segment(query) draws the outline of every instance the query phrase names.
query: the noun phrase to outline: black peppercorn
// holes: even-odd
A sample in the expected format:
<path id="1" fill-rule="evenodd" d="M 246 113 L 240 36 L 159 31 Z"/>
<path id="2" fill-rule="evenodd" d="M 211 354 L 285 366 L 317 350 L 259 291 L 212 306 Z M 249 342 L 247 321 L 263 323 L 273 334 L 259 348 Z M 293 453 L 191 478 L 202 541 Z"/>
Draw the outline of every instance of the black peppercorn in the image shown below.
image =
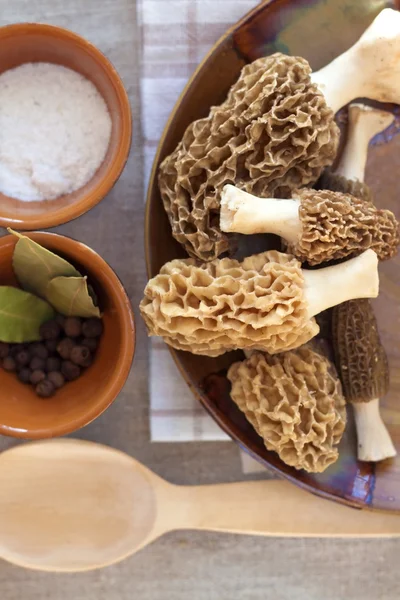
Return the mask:
<path id="1" fill-rule="evenodd" d="M 90 318 L 83 322 L 82 331 L 83 335 L 87 338 L 95 338 L 100 337 L 103 331 L 103 325 L 101 319 L 97 318 Z"/>
<path id="2" fill-rule="evenodd" d="M 0 359 L 2 359 L 8 356 L 10 348 L 9 344 L 4 342 L 0 342 Z"/>
<path id="3" fill-rule="evenodd" d="M 55 318 L 56 322 L 60 325 L 62 329 L 64 329 L 64 325 L 65 323 L 66 317 L 60 314 L 57 314 Z"/>
<path id="4" fill-rule="evenodd" d="M 63 361 L 61 369 L 61 372 L 67 381 L 72 381 L 80 377 L 81 371 L 80 367 L 70 361 Z"/>
<path id="5" fill-rule="evenodd" d="M 33 385 L 36 385 L 45 379 L 46 376 L 43 370 L 38 370 L 31 371 L 30 380 Z"/>
<path id="6" fill-rule="evenodd" d="M 47 379 L 45 379 L 36 385 L 35 390 L 36 394 L 41 397 L 46 398 L 51 397 L 55 392 L 55 387 L 53 383 Z"/>
<path id="7" fill-rule="evenodd" d="M 46 366 L 45 368 L 48 373 L 54 371 L 60 371 L 61 367 L 61 360 L 57 357 L 49 357 L 46 361 Z"/>
<path id="8" fill-rule="evenodd" d="M 70 357 L 71 352 L 75 345 L 75 341 L 70 338 L 64 338 L 58 343 L 57 347 L 57 351 L 61 358 L 67 361 Z"/>
<path id="9" fill-rule="evenodd" d="M 81 343 L 81 345 L 87 347 L 93 354 L 97 350 L 98 344 L 98 338 L 84 338 Z"/>
<path id="10" fill-rule="evenodd" d="M 45 345 L 42 343 L 35 343 L 31 345 L 31 355 L 34 356 L 44 359 L 48 357 L 49 352 Z"/>
<path id="11" fill-rule="evenodd" d="M 17 365 L 16 361 L 12 356 L 8 356 L 3 359 L 2 364 L 3 369 L 9 372 L 12 372 L 16 371 Z"/>
<path id="12" fill-rule="evenodd" d="M 56 319 L 52 319 L 42 324 L 39 331 L 40 335 L 43 340 L 47 340 L 56 339 L 60 336 L 62 330 L 61 326 Z"/>
<path id="13" fill-rule="evenodd" d="M 29 384 L 30 383 L 31 371 L 29 368 L 25 367 L 24 367 L 20 370 L 19 370 L 17 375 L 19 380 L 23 383 L 25 384 Z"/>
<path id="14" fill-rule="evenodd" d="M 54 354 L 56 351 L 59 341 L 60 340 L 56 339 L 45 340 L 45 345 L 50 354 Z"/>
<path id="15" fill-rule="evenodd" d="M 21 351 L 26 349 L 28 347 L 26 344 L 20 343 L 14 343 L 16 344 L 11 344 L 9 350 L 9 356 L 11 356 L 15 358 L 17 354 Z"/>
<path id="16" fill-rule="evenodd" d="M 45 369 L 46 361 L 48 359 L 44 359 L 37 356 L 34 356 L 31 360 L 29 365 L 32 371 L 39 370 L 43 370 Z"/>
<path id="17" fill-rule="evenodd" d="M 27 365 L 30 361 L 30 352 L 27 350 L 21 349 L 15 356 L 16 361 L 18 365 L 22 367 Z"/>
<path id="18" fill-rule="evenodd" d="M 65 379 L 62 373 L 58 371 L 50 371 L 47 376 L 47 380 L 51 382 L 54 386 L 57 389 L 62 388 L 65 383 Z"/>
<path id="19" fill-rule="evenodd" d="M 74 363 L 81 366 L 86 367 L 90 365 L 92 361 L 92 357 L 90 351 L 87 347 L 83 346 L 76 346 L 71 350 L 70 360 Z"/>
<path id="20" fill-rule="evenodd" d="M 68 337 L 75 338 L 81 336 L 82 326 L 80 318 L 76 317 L 67 317 L 64 324 L 64 329 L 65 333 Z"/>

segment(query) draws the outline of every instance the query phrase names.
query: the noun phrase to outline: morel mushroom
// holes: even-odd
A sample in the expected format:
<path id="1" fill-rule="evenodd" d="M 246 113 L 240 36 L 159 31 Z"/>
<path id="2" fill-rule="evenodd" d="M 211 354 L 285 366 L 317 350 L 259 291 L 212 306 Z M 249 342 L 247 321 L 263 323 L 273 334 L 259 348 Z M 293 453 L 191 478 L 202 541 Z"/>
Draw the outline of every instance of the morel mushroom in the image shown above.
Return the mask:
<path id="1" fill-rule="evenodd" d="M 321 311 L 345 300 L 357 297 L 377 297 L 378 291 L 377 256 L 371 249 L 361 255 L 342 264 L 317 270 L 302 270 L 299 262 L 292 256 L 274 251 L 266 252 L 246 258 L 241 262 L 231 259 L 217 259 L 209 263 L 198 264 L 192 259 L 174 260 L 163 266 L 159 274 L 148 282 L 140 308 L 150 335 L 162 336 L 166 343 L 178 349 L 209 356 L 217 356 L 233 349 L 258 349 L 272 354 L 295 348 L 305 343 L 318 333 L 319 329 L 313 317 Z"/>
<path id="2" fill-rule="evenodd" d="M 282 461 L 297 469 L 303 469 L 309 472 L 321 472 L 338 459 L 337 447 L 344 431 L 346 420 L 346 410 L 340 382 L 332 365 L 326 358 L 306 347 L 275 356 L 256 353 L 243 362 L 233 363 L 228 372 L 228 379 L 232 382 L 231 397 L 264 441 L 266 449 L 277 452 Z"/>
<path id="3" fill-rule="evenodd" d="M 341 378 L 346 399 L 353 404 L 358 442 L 358 459 L 364 461 L 380 461 L 396 455 L 396 451 L 379 412 L 379 399 L 387 393 L 389 386 L 389 373 L 387 357 L 379 335 L 376 319 L 373 310 L 369 301 L 364 298 L 347 302 L 336 307 L 333 312 L 333 338 L 336 364 Z"/>
<path id="4" fill-rule="evenodd" d="M 354 300 L 335 307 L 332 312 L 334 350 L 339 373 L 341 375 L 346 398 L 353 403 L 358 442 L 358 460 L 378 461 L 394 456 L 396 451 L 379 412 L 379 398 L 388 392 L 389 376 L 386 354 L 380 340 L 376 321 L 371 304 L 366 300 Z M 372 202 L 372 194 L 367 195 L 365 191 L 370 189 L 363 182 L 367 157 L 368 144 L 373 136 L 392 122 L 392 116 L 386 117 L 387 113 L 359 105 L 354 105 L 349 107 L 350 124 L 347 144 L 338 168 L 340 174 L 332 173 L 322 177 L 321 184 L 329 189 L 350 190 L 365 201 Z"/>
<path id="5" fill-rule="evenodd" d="M 328 169 L 323 173 L 319 181 L 319 188 L 350 194 L 365 201 L 373 202 L 373 197 L 370 188 L 364 181 L 364 176 L 367 159 L 368 147 L 374 136 L 388 128 L 394 122 L 394 115 L 388 112 L 357 103 L 350 105 L 348 111 L 348 128 L 346 145 L 335 171 Z"/>
<path id="6" fill-rule="evenodd" d="M 286 197 L 293 189 L 316 182 L 324 167 L 332 164 L 336 155 L 339 135 L 332 110 L 327 106 L 323 94 L 310 81 L 311 68 L 305 59 L 276 54 L 258 59 L 243 68 L 238 80 L 229 91 L 227 99 L 219 106 L 212 107 L 208 116 L 189 125 L 182 140 L 172 154 L 165 158 L 159 169 L 159 186 L 161 195 L 172 229 L 173 236 L 184 246 L 189 255 L 205 261 L 214 259 L 229 249 L 229 239 L 219 229 L 219 203 L 221 190 L 226 183 L 236 183 L 240 188 L 261 196 Z"/>
<path id="7" fill-rule="evenodd" d="M 373 249 L 381 260 L 389 259 L 396 254 L 399 243 L 398 223 L 393 213 L 387 210 L 378 210 L 374 205 L 347 194 L 325 190 L 319 191 L 305 188 L 295 191 L 290 200 L 258 198 L 231 185 L 226 185 L 221 196 L 220 226 L 222 231 L 246 234 L 265 233 L 273 233 L 282 237 L 288 244 L 287 251 L 293 254 L 298 260 L 314 265 L 355 255 L 369 248 Z"/>

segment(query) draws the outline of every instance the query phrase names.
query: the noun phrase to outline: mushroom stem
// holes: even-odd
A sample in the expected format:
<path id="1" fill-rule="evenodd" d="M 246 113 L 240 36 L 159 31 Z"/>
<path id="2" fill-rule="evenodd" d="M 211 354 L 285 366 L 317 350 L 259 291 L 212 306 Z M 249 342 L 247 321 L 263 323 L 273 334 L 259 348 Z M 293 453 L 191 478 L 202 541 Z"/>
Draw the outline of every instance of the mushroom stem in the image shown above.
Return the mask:
<path id="1" fill-rule="evenodd" d="M 340 264 L 316 270 L 302 270 L 304 281 L 304 294 L 308 307 L 308 317 L 310 318 L 331 307 L 356 298 L 376 298 L 379 292 L 378 259 L 376 253 L 369 249 L 360 255 Z"/>
<path id="2" fill-rule="evenodd" d="M 269 233 L 278 235 L 290 243 L 296 243 L 301 235 L 302 228 L 299 216 L 300 201 L 295 199 L 258 198 L 232 185 L 225 185 L 221 194 L 220 223 L 221 230 L 225 232 L 235 232 L 244 234 Z"/>
<path id="3" fill-rule="evenodd" d="M 396 456 L 397 452 L 393 444 L 388 431 L 382 420 L 379 409 L 379 399 L 376 398 L 368 402 L 362 402 L 352 403 L 353 406 L 358 439 L 357 450 L 358 459 L 362 461 L 379 461 Z"/>
<path id="4" fill-rule="evenodd" d="M 322 69 L 312 74 L 312 81 L 317 84 L 324 95 L 328 105 L 336 112 L 342 107 L 354 99 L 364 97 L 384 102 L 400 103 L 400 62 L 398 58 L 400 50 L 400 12 L 388 8 L 381 11 L 372 23 L 360 38 L 353 46 Z"/>
<path id="5" fill-rule="evenodd" d="M 360 104 L 352 104 L 349 108 L 349 122 L 346 146 L 343 152 L 335 173 L 349 179 L 363 181 L 367 159 L 368 145 L 374 136 L 387 128 L 394 120 L 394 115 L 388 112 Z"/>

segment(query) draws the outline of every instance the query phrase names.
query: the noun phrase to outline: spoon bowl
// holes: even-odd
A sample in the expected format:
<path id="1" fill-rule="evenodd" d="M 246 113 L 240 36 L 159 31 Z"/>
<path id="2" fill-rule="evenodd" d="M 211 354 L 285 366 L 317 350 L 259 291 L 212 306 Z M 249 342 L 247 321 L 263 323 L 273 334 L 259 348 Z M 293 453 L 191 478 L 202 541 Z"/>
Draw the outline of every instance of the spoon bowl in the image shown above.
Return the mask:
<path id="1" fill-rule="evenodd" d="M 6 497 L 1 498 L 0 527 L 2 531 L 0 553 L 6 548 L 9 560 L 22 566 L 48 570 L 84 570 L 94 565 L 98 567 L 110 564 L 129 555 L 150 540 L 156 517 L 156 477 L 144 466 L 122 453 L 99 445 L 71 440 L 61 440 L 56 442 L 32 444 L 15 448 L 4 453 L 0 459 L 2 479 L 8 491 Z"/>
<path id="2" fill-rule="evenodd" d="M 19 566 L 45 571 L 74 572 L 104 567 L 123 560 L 166 532 L 179 529 L 197 529 L 273 536 L 312 537 L 392 537 L 400 535 L 400 517 L 392 514 L 363 511 L 332 503 L 307 493 L 284 481 L 262 481 L 187 487 L 167 483 L 136 460 L 112 448 L 80 440 L 63 439 L 31 443 L 14 447 L 0 455 L 0 557 Z"/>

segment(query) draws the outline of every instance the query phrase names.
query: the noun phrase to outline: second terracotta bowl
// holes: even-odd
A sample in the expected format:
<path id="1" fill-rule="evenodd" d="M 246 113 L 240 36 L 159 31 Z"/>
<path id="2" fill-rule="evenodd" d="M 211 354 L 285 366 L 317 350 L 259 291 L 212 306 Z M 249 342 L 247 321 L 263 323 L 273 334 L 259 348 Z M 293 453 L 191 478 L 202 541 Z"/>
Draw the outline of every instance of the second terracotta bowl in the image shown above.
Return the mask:
<path id="1" fill-rule="evenodd" d="M 36 396 L 31 386 L 20 383 L 14 374 L 6 372 L 0 368 L 0 434 L 28 439 L 40 439 L 64 435 L 72 432 L 88 424 L 103 412 L 115 399 L 126 381 L 134 355 L 135 335 L 133 315 L 129 300 L 123 287 L 115 273 L 101 257 L 85 245 L 69 238 L 49 233 L 31 233 L 30 237 L 45 247 L 68 260 L 84 275 L 86 275 L 96 294 L 103 314 L 104 331 L 94 362 L 78 380 L 68 383 L 50 399 L 41 399 Z M 12 268 L 12 255 L 17 239 L 11 235 L 0 238 L 0 285 L 17 285 Z"/>
<path id="2" fill-rule="evenodd" d="M 0 27 L 0 74 L 7 70 L 28 62 L 43 62 L 59 64 L 78 72 L 94 83 L 106 102 L 112 121 L 111 138 L 107 152 L 102 164 L 92 178 L 86 185 L 74 192 L 49 201 L 26 202 L 12 198 L 0 193 L 0 226 L 28 230 L 48 228 L 67 222 L 85 213 L 105 197 L 120 175 L 128 158 L 131 142 L 132 124 L 129 100 L 121 79 L 111 63 L 99 50 L 85 39 L 70 31 L 59 27 L 44 24 L 22 23 Z"/>

